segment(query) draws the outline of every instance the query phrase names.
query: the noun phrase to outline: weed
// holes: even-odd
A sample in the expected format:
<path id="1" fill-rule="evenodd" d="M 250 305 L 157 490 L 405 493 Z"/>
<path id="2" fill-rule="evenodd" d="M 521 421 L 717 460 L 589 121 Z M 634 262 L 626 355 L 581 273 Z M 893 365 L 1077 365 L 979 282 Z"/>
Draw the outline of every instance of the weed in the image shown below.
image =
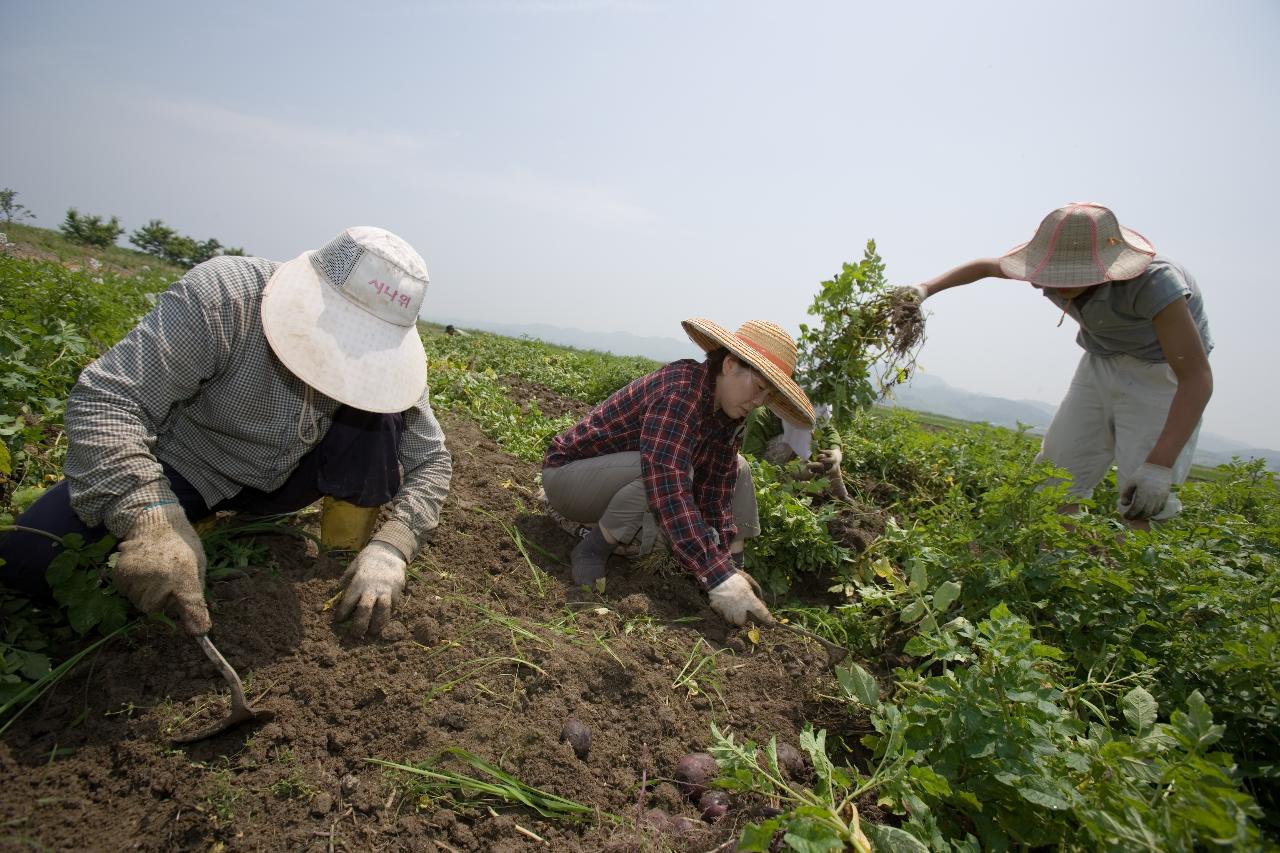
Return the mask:
<path id="1" fill-rule="evenodd" d="M 514 665 L 517 669 L 525 667 L 545 676 L 545 670 L 528 660 L 511 656 L 491 656 L 485 658 L 475 659 L 451 668 L 440 674 L 439 678 L 446 679 L 437 684 L 425 695 L 422 703 L 424 707 L 439 697 L 450 692 L 463 683 L 471 683 L 478 690 L 489 690 L 483 683 L 474 680 L 480 673 L 499 666 Z M 512 674 L 511 678 L 516 678 L 517 674 Z"/>
<path id="2" fill-rule="evenodd" d="M 715 659 L 721 654 L 726 653 L 729 649 L 720 649 L 712 651 L 710 645 L 700 636 L 692 646 L 683 666 L 670 687 L 674 690 L 684 690 L 687 697 L 702 696 L 719 700 L 721 705 L 727 707 L 721 694 Z"/>
<path id="3" fill-rule="evenodd" d="M 242 794 L 242 790 L 235 784 L 232 772 L 228 769 L 222 769 L 214 772 L 207 786 L 204 801 L 210 811 L 221 824 L 230 823 L 236 816 L 235 806 Z"/>
<path id="4" fill-rule="evenodd" d="M 296 764 L 297 760 L 296 756 L 290 747 L 281 746 L 277 746 L 272 749 L 271 756 L 272 761 L 279 764 L 290 765 Z"/>
<path id="5" fill-rule="evenodd" d="M 308 800 L 315 796 L 317 790 L 308 784 L 300 770 L 295 769 L 287 776 L 278 780 L 270 785 L 270 792 L 279 799 L 291 800 L 296 799 L 304 799 Z"/>
<path id="6" fill-rule="evenodd" d="M 419 779 L 415 792 L 428 799 L 445 798 L 452 802 L 455 797 L 464 800 L 477 797 L 509 805 L 520 805 L 531 809 L 545 819 L 580 821 L 596 815 L 617 822 L 621 820 L 618 816 L 597 811 L 591 807 L 533 787 L 473 754 L 453 746 L 442 753 L 442 757 L 456 758 L 483 775 L 478 777 L 446 769 L 436 763 L 425 762 L 418 765 L 400 764 L 378 759 L 367 759 L 371 763 L 404 773 Z"/>

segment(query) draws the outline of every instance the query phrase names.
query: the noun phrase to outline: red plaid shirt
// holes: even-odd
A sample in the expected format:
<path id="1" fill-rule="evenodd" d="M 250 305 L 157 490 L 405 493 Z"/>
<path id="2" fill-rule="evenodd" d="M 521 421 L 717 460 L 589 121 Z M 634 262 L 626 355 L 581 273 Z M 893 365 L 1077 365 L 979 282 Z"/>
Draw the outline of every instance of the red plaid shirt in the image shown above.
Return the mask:
<path id="1" fill-rule="evenodd" d="M 682 359 L 634 381 L 602 402 L 574 427 L 552 439 L 543 467 L 558 467 L 576 460 L 627 451 L 640 451 L 642 474 L 650 510 L 654 512 L 680 565 L 694 574 L 705 590 L 716 586 L 735 572 L 727 547 L 738 531 L 732 512 L 741 421 L 729 418 L 714 405 L 714 377 L 708 377 L 706 364 Z"/>

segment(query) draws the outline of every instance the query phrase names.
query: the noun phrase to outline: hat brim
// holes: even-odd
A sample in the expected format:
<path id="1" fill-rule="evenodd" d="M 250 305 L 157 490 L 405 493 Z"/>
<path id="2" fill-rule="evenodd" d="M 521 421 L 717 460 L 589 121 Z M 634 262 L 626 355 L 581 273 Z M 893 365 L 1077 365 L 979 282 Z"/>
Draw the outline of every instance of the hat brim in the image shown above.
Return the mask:
<path id="1" fill-rule="evenodd" d="M 291 372 L 321 393 L 350 407 L 374 413 L 391 413 L 405 411 L 417 402 L 427 387 L 425 351 L 415 326 L 398 326 L 378 318 L 352 302 L 321 278 L 310 261 L 312 251 L 279 266 L 262 292 L 261 318 L 266 338 L 274 353 Z"/>
<path id="2" fill-rule="evenodd" d="M 1096 263 L 1080 264 L 1057 263 L 1052 259 L 1040 269 L 1036 268 L 1037 261 L 1029 256 L 1028 250 L 1032 241 L 1017 246 L 999 259 L 1000 268 L 1007 278 L 1027 281 L 1044 288 L 1071 288 L 1091 286 L 1108 282 L 1130 279 L 1140 275 L 1149 265 L 1155 254 L 1155 248 L 1140 233 L 1119 225 L 1123 240 L 1115 246 L 1105 246 L 1098 249 Z"/>
<path id="3" fill-rule="evenodd" d="M 747 346 L 735 335 L 711 321 L 699 318 L 682 321 L 682 327 L 693 342 L 706 352 L 722 347 L 726 349 L 739 360 L 749 365 L 767 380 L 776 392 L 768 408 L 780 417 L 801 428 L 812 429 L 816 423 L 813 408 L 805 393 L 794 381 L 760 353 Z"/>

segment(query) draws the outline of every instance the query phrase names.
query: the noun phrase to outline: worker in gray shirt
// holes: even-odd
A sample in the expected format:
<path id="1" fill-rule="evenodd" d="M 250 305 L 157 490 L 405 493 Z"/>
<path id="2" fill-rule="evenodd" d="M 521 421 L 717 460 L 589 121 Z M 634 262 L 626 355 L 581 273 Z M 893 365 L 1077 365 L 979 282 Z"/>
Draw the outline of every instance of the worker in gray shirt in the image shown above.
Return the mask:
<path id="1" fill-rule="evenodd" d="M 286 263 L 246 257 L 219 257 L 199 265 L 157 298 L 155 306 L 128 335 L 83 371 L 67 402 L 65 478 L 18 518 L 16 524 L 62 537 L 77 532 L 88 542 L 112 532 L 120 541 L 113 582 L 143 612 L 169 612 L 194 636 L 212 627 L 204 596 L 205 553 L 192 523 L 223 509 L 259 514 L 292 512 L 323 498 L 322 543 L 358 550 L 347 571 L 337 617 L 351 616 L 354 633 L 379 632 L 404 589 L 407 564 L 416 556 L 425 533 L 436 527 L 451 479 L 451 460 L 428 400 L 425 353 L 415 326 L 429 281 L 424 262 L 406 242 L 381 228 L 348 227 L 328 244 Z M 47 593 L 43 572 L 60 547 L 51 537 L 15 532 L 0 540 L 0 582 L 31 594 Z M 372 529 L 383 504 L 388 512 L 376 533 Z"/>
<path id="2" fill-rule="evenodd" d="M 989 277 L 1028 281 L 1058 308 L 1080 324 L 1076 342 L 1085 349 L 1067 393 L 1044 436 L 1040 457 L 1071 474 L 1068 498 L 1088 498 L 1115 462 L 1119 491 L 1119 512 L 1131 527 L 1146 529 L 1150 521 L 1172 518 L 1182 507 L 1171 486 L 1184 482 L 1189 472 L 1202 416 L 1214 384 L 1207 356 L 1213 347 L 1200 291 L 1192 275 L 1175 262 L 1160 256 L 1142 235 L 1119 224 L 1113 212 L 1097 203 L 1070 204 L 1047 215 L 1030 241 L 997 258 L 979 258 L 911 288 L 921 301 L 947 289 Z M 1061 510 L 1074 513 L 1079 506 L 1071 501 Z"/>

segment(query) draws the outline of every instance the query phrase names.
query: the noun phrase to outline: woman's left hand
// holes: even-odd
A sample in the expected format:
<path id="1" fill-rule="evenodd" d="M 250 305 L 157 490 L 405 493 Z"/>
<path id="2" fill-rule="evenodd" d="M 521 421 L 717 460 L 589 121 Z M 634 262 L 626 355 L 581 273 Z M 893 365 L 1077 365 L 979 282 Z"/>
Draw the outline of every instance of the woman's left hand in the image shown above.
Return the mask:
<path id="1" fill-rule="evenodd" d="M 1123 516 L 1127 519 L 1147 519 L 1161 512 L 1165 506 L 1171 491 L 1173 469 L 1145 462 L 1135 473 L 1132 479 L 1122 488 L 1120 506 Z"/>

